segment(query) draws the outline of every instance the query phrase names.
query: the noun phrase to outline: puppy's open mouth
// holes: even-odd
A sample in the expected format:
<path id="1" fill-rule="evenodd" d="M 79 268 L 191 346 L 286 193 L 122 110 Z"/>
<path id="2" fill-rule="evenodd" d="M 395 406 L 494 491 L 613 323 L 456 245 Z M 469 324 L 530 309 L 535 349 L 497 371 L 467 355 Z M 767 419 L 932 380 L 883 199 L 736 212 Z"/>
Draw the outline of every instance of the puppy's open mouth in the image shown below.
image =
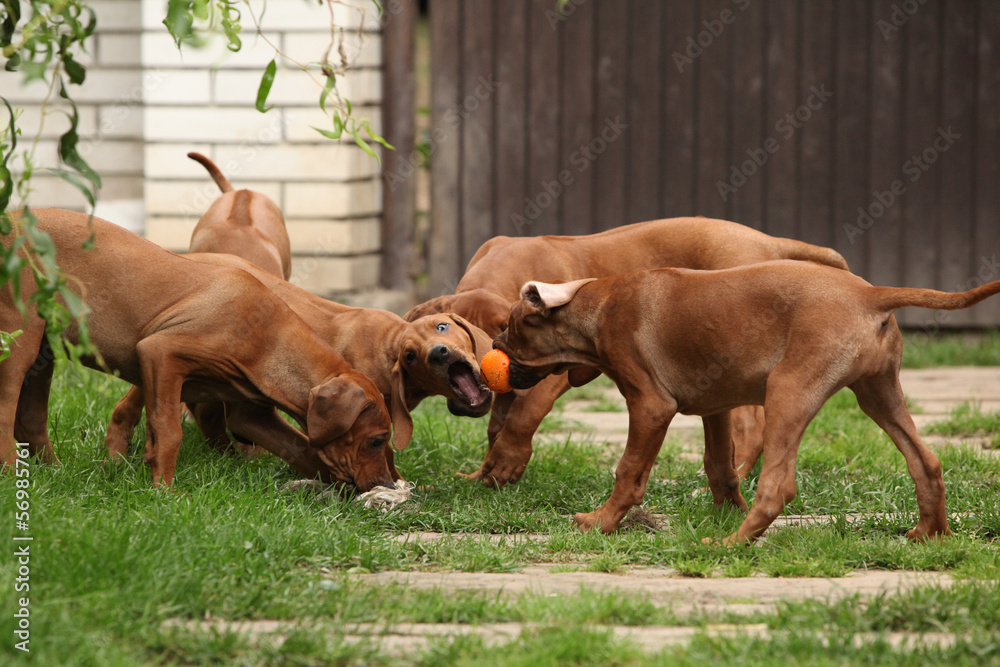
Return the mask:
<path id="1" fill-rule="evenodd" d="M 462 361 L 458 361 L 451 364 L 448 369 L 449 382 L 457 397 L 469 407 L 474 409 L 482 406 L 490 400 L 492 395 L 489 389 L 478 373 L 475 372 L 469 363 Z"/>

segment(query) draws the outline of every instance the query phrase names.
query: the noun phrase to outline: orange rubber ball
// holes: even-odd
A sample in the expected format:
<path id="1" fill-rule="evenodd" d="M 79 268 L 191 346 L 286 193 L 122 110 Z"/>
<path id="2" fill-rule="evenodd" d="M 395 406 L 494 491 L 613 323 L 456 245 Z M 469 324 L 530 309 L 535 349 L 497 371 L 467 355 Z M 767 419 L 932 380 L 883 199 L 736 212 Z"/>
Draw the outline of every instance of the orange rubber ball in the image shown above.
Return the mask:
<path id="1" fill-rule="evenodd" d="M 493 391 L 499 393 L 506 393 L 513 390 L 509 382 L 510 376 L 510 370 L 509 368 L 510 360 L 507 354 L 498 349 L 493 349 L 484 356 L 480 364 L 482 376 L 488 387 Z"/>

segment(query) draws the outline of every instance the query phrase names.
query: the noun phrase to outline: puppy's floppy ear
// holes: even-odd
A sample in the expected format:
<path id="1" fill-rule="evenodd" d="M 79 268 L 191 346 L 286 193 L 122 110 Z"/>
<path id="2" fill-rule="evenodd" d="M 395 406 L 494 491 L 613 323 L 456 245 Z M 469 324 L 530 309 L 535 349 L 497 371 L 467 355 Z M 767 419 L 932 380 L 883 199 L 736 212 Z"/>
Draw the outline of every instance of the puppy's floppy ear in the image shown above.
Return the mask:
<path id="1" fill-rule="evenodd" d="M 591 367 L 582 366 L 573 368 L 568 371 L 568 381 L 572 387 L 580 387 L 592 381 L 603 373 L 598 369 Z"/>
<path id="2" fill-rule="evenodd" d="M 406 382 L 406 374 L 403 368 L 401 359 L 396 361 L 391 373 L 391 383 L 390 412 L 393 429 L 392 444 L 395 449 L 402 450 L 407 446 L 412 438 L 413 428 L 412 417 L 407 406 L 405 380 Z"/>
<path id="3" fill-rule="evenodd" d="M 493 340 L 487 333 L 464 318 L 454 313 L 448 313 L 448 317 L 466 332 L 472 341 L 477 361 L 481 361 L 484 355 L 492 349 L 493 345 Z"/>
<path id="4" fill-rule="evenodd" d="M 595 280 L 595 278 L 589 278 L 558 284 L 553 284 L 534 281 L 527 282 L 521 289 L 521 298 L 539 311 L 543 316 L 547 316 L 552 309 L 569 303 L 583 286 Z"/>
<path id="5" fill-rule="evenodd" d="M 415 306 L 408 311 L 402 318 L 408 322 L 412 322 L 421 317 L 428 315 L 447 312 L 451 311 L 453 305 L 456 300 L 456 295 L 443 295 L 431 299 Z"/>
<path id="6" fill-rule="evenodd" d="M 316 447 L 347 434 L 363 410 L 371 404 L 371 400 L 360 386 L 344 378 L 336 377 L 331 380 L 310 390 L 306 423 L 307 434 L 311 445 Z"/>

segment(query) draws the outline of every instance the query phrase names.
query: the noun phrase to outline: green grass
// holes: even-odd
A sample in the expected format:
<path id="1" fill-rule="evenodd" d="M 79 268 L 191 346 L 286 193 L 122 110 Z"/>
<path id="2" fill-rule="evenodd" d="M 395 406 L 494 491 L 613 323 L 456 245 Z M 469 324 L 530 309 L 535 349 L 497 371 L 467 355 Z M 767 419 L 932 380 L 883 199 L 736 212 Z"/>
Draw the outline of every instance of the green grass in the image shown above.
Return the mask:
<path id="1" fill-rule="evenodd" d="M 938 543 L 911 546 L 902 536 L 915 522 L 917 501 L 902 457 L 884 434 L 860 412 L 849 390 L 834 396 L 807 431 L 799 458 L 799 494 L 785 513 L 831 514 L 832 522 L 773 530 L 755 546 L 729 549 L 700 541 L 729 534 L 742 520 L 737 512 L 712 509 L 703 472 L 669 439 L 658 457 L 643 505 L 667 517 L 666 531 L 582 535 L 570 527 L 569 516 L 603 504 L 612 486 L 614 461 L 604 448 L 564 436 L 542 435 L 523 481 L 497 492 L 452 476 L 455 471 L 474 469 L 485 451 L 485 421 L 451 418 L 441 400 L 428 400 L 417 410 L 413 443 L 396 457 L 402 474 L 426 488 L 386 515 L 348 500 L 321 501 L 311 494 L 279 491 L 295 474 L 271 456 L 251 460 L 211 452 L 191 424 L 186 424 L 174 492 L 152 489 L 139 444 L 122 465 L 102 463 L 104 424 L 126 385 L 103 375 L 58 371 L 51 406 L 50 430 L 62 466 L 31 465 L 31 663 L 52 665 L 219 664 L 706 664 L 728 659 L 764 664 L 811 664 L 817 654 L 830 664 L 906 662 L 878 641 L 858 649 L 842 638 L 854 633 L 943 628 L 964 637 L 954 648 L 928 649 L 921 659 L 969 664 L 997 663 L 1000 508 L 1000 468 L 996 460 L 966 447 L 941 449 L 954 538 Z M 934 587 L 877 600 L 784 604 L 778 612 L 748 617 L 678 613 L 645 597 L 582 591 L 574 596 L 502 595 L 372 584 L 356 573 L 402 570 L 508 572 L 538 563 L 554 563 L 566 571 L 616 572 L 637 566 L 665 568 L 664 576 L 836 576 L 862 569 L 946 570 L 961 583 L 949 591 Z M 533 625 L 501 650 L 486 647 L 475 637 L 444 639 L 405 659 L 343 640 L 345 622 L 519 622 Z M 704 635 L 687 645 L 649 657 L 598 626 L 676 624 L 699 628 L 718 622 L 767 623 L 772 636 L 741 641 Z M 280 647 L 231 633 L 163 626 L 165 619 L 276 619 L 299 624 Z M 0 656 L 26 658 L 13 648 L 16 566 L 11 556 L 0 558 Z M 12 516 L 16 479 L 0 476 L 0 506 Z M 11 554 L 18 531 L 11 520 L 0 522 L 0 540 Z M 436 541 L 403 537 L 417 530 L 445 533 Z M 752 503 L 757 472 L 743 486 L 744 495 Z"/>
<path id="2" fill-rule="evenodd" d="M 985 332 L 972 334 L 957 333 L 937 334 L 932 335 L 918 331 L 903 331 L 904 342 L 902 368 L 925 368 L 939 366 L 1000 366 L 1000 331 L 989 330 Z"/>
<path id="3" fill-rule="evenodd" d="M 956 406 L 950 413 L 948 419 L 930 424 L 927 428 L 928 432 L 954 436 L 992 436 L 992 447 L 1000 446 L 1000 410 L 983 414 L 980 403 L 966 401 Z"/>

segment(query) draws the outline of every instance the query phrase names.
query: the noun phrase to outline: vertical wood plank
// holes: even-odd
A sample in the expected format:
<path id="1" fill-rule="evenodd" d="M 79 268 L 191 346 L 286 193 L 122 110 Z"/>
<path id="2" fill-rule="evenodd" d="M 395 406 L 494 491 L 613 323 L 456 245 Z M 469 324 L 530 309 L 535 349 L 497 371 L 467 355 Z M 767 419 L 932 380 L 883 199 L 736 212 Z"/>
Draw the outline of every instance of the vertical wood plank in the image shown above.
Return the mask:
<path id="1" fill-rule="evenodd" d="M 976 0 L 946 0 L 943 11 L 944 17 L 942 51 L 942 115 L 940 126 L 946 132 L 934 139 L 933 148 L 941 154 L 934 168 L 941 174 L 940 204 L 942 216 L 939 229 L 940 261 L 940 288 L 950 291 L 966 290 L 978 269 L 972 252 L 974 191 L 973 186 L 973 147 L 975 102 L 976 40 Z M 959 310 L 950 313 L 946 326 L 968 326 L 973 322 L 971 310 Z M 949 130 L 961 137 L 955 140 Z"/>
<path id="2" fill-rule="evenodd" d="M 791 125 L 800 136 L 799 169 L 799 240 L 830 247 L 833 240 L 831 232 L 833 208 L 832 196 L 837 175 L 834 171 L 833 119 L 841 103 L 836 96 L 845 91 L 833 91 L 834 75 L 834 34 L 836 30 L 834 4 L 827 2 L 812 2 L 802 4 L 802 35 L 807 36 L 802 43 L 802 62 L 799 83 L 798 102 Z M 835 97 L 823 99 L 831 91 Z"/>
<path id="3" fill-rule="evenodd" d="M 990 281 L 1000 279 L 1000 223 L 1000 190 L 997 186 L 1000 182 L 1000 144 L 1000 13 L 994 0 L 980 0 L 977 25 L 978 65 L 976 128 L 974 138 L 975 163 L 972 178 L 975 184 L 974 234 L 973 257 L 977 272 L 982 266 L 984 279 Z M 979 325 L 1000 326 L 1000 300 L 994 297 L 979 304 L 974 310 L 974 322 Z"/>
<path id="4" fill-rule="evenodd" d="M 694 215 L 696 211 L 694 195 L 695 179 L 695 125 L 696 117 L 695 96 L 698 72 L 694 61 L 688 53 L 688 39 L 693 37 L 698 19 L 698 0 L 677 0 L 665 3 L 663 32 L 664 36 L 664 108 L 662 127 L 663 200 L 661 208 L 663 217 L 676 217 Z"/>
<path id="5" fill-rule="evenodd" d="M 560 71 L 559 24 L 552 25 L 545 12 L 552 10 L 552 3 L 547 0 L 531 0 L 528 17 L 530 40 L 528 102 L 528 166 L 527 193 L 531 203 L 520 210 L 529 222 L 519 234 L 533 236 L 558 233 L 559 209 L 561 203 L 544 192 L 543 183 L 557 176 L 560 168 L 559 147 L 560 91 L 558 75 Z"/>
<path id="6" fill-rule="evenodd" d="M 727 0 L 702 0 L 700 8 L 700 21 L 698 37 L 709 43 L 698 61 L 699 79 L 697 117 L 698 138 L 696 198 L 697 214 L 714 218 L 727 218 L 729 213 L 727 203 L 720 194 L 716 184 L 721 179 L 725 178 L 729 170 L 730 89 L 729 52 L 735 26 L 725 24 L 721 17 L 723 11 L 728 12 L 727 16 L 733 16 L 732 3 Z"/>
<path id="7" fill-rule="evenodd" d="M 637 222 L 659 218 L 660 210 L 660 119 L 662 84 L 661 60 L 662 38 L 661 31 L 663 3 L 640 0 L 629 0 L 629 68 L 627 132 L 629 158 L 629 173 L 626 200 L 628 211 L 626 222 Z"/>
<path id="8" fill-rule="evenodd" d="M 627 76 L 628 37 L 627 32 L 627 3 L 600 0 L 597 5 L 595 86 L 596 86 L 595 135 L 600 133 L 608 122 L 615 126 L 628 125 L 625 91 Z M 625 192 L 628 169 L 627 145 L 629 128 L 625 128 L 607 144 L 606 153 L 592 166 L 595 174 L 594 189 L 594 216 L 590 230 L 596 232 L 625 224 L 626 208 Z M 615 133 L 608 132 L 609 138 Z"/>
<path id="9" fill-rule="evenodd" d="M 938 237 L 940 165 L 924 163 L 923 154 L 932 144 L 939 126 L 941 58 L 941 3 L 937 0 L 929 0 L 924 6 L 910 18 L 902 32 L 904 40 L 904 155 L 903 178 L 907 190 L 901 197 L 904 232 L 902 237 L 903 267 L 903 284 L 914 287 L 938 288 Z M 904 323 L 926 328 L 936 328 L 934 311 L 910 308 L 901 310 L 898 315 Z"/>
<path id="10" fill-rule="evenodd" d="M 483 243 L 493 236 L 493 214 L 495 179 L 493 140 L 493 107 L 495 103 L 495 75 L 493 53 L 495 41 L 494 0 L 479 0 L 474 3 L 466 3 L 463 12 L 463 40 L 462 47 L 463 69 L 462 83 L 464 94 L 461 111 L 463 132 L 461 185 L 462 193 L 461 219 L 464 227 L 462 238 L 462 262 L 463 268 Z"/>
<path id="11" fill-rule="evenodd" d="M 870 146 L 868 129 L 871 85 L 869 79 L 871 71 L 869 57 L 873 35 L 871 30 L 870 5 L 867 0 L 842 0 L 836 4 L 836 40 L 833 52 L 837 60 L 835 68 L 836 77 L 830 87 L 836 96 L 829 101 L 829 111 L 834 119 L 833 135 L 835 139 L 833 147 L 835 162 L 832 171 L 835 188 L 832 204 L 833 209 L 829 233 L 832 246 L 841 253 L 855 272 L 864 275 L 868 236 L 862 233 L 849 234 L 844 225 L 856 225 L 858 207 L 867 207 L 871 193 L 869 189 Z"/>
<path id="12" fill-rule="evenodd" d="M 415 45 L 417 10 L 417 0 L 400 0 L 399 10 L 384 27 L 381 42 L 384 69 L 383 78 L 382 109 L 385 139 L 397 149 L 383 151 L 383 193 L 381 284 L 384 288 L 410 291 L 413 286 L 414 259 L 412 249 L 416 211 L 415 206 L 415 179 L 408 163 L 415 146 Z"/>
<path id="13" fill-rule="evenodd" d="M 585 234 L 593 231 L 594 174 L 595 164 L 603 160 L 607 147 L 606 142 L 595 133 L 594 112 L 594 71 L 595 53 L 594 32 L 596 13 L 594 1 L 577 5 L 559 28 L 563 33 L 561 41 L 562 55 L 561 97 L 563 101 L 562 134 L 561 142 L 562 152 L 558 170 L 547 183 L 547 190 L 562 200 L 559 234 Z"/>
<path id="14" fill-rule="evenodd" d="M 429 234 L 428 273 L 427 293 L 432 296 L 453 292 L 465 267 L 461 253 L 461 192 L 459 187 L 462 168 L 462 134 L 455 110 L 462 95 L 461 80 L 462 76 L 461 37 L 463 3 L 459 0 L 431 0 L 429 11 L 432 69 L 432 140 L 434 149 L 431 158 L 431 229 Z"/>
<path id="15" fill-rule="evenodd" d="M 799 21 L 800 2 L 765 5 L 768 43 L 766 57 L 766 72 L 767 104 L 765 114 L 765 134 L 775 140 L 778 149 L 769 158 L 766 169 L 760 173 L 764 180 L 766 218 L 762 229 L 774 236 L 798 238 L 798 138 L 794 132 L 789 136 L 784 115 L 794 112 L 797 105 L 799 82 L 798 78 L 799 44 L 801 32 Z"/>
<path id="16" fill-rule="evenodd" d="M 902 243 L 902 195 L 894 194 L 895 200 L 888 208 L 874 199 L 874 193 L 892 192 L 894 182 L 900 187 L 905 187 L 902 165 L 905 161 L 903 146 L 902 104 L 903 80 L 903 36 L 895 32 L 884 33 L 878 29 L 878 21 L 886 21 L 890 17 L 895 0 L 877 0 L 872 4 L 871 27 L 868 31 L 872 49 L 870 94 L 871 118 L 868 134 L 870 143 L 870 174 L 867 191 L 843 223 L 855 226 L 856 230 L 849 230 L 853 235 L 847 239 L 860 244 L 859 233 L 864 237 L 868 250 L 867 273 L 852 264 L 852 270 L 859 271 L 873 284 L 894 286 L 903 284 L 901 247 Z"/>
<path id="17" fill-rule="evenodd" d="M 496 93 L 496 109 L 494 147 L 496 154 L 496 178 L 495 233 L 505 235 L 518 235 L 521 224 L 516 215 L 523 215 L 524 200 L 528 195 L 527 186 L 526 137 L 528 129 L 528 120 L 526 116 L 528 87 L 528 14 L 529 4 L 527 0 L 507 0 L 496 5 L 500 13 L 495 19 L 497 23 L 496 79 L 500 86 Z"/>
<path id="18" fill-rule="evenodd" d="M 730 114 L 732 118 L 732 139 L 729 151 L 729 163 L 741 172 L 746 161 L 771 156 L 764 147 L 765 140 L 772 135 L 764 133 L 764 78 L 765 18 L 764 3 L 731 3 L 736 19 L 729 29 L 732 33 L 731 76 L 732 97 Z M 768 166 L 766 161 L 763 166 L 753 167 L 756 171 L 736 193 L 727 196 L 728 218 L 758 229 L 762 227 L 764 215 L 764 181 L 762 173 Z M 731 172 L 732 166 L 728 168 L 721 180 L 732 187 L 735 177 Z"/>

